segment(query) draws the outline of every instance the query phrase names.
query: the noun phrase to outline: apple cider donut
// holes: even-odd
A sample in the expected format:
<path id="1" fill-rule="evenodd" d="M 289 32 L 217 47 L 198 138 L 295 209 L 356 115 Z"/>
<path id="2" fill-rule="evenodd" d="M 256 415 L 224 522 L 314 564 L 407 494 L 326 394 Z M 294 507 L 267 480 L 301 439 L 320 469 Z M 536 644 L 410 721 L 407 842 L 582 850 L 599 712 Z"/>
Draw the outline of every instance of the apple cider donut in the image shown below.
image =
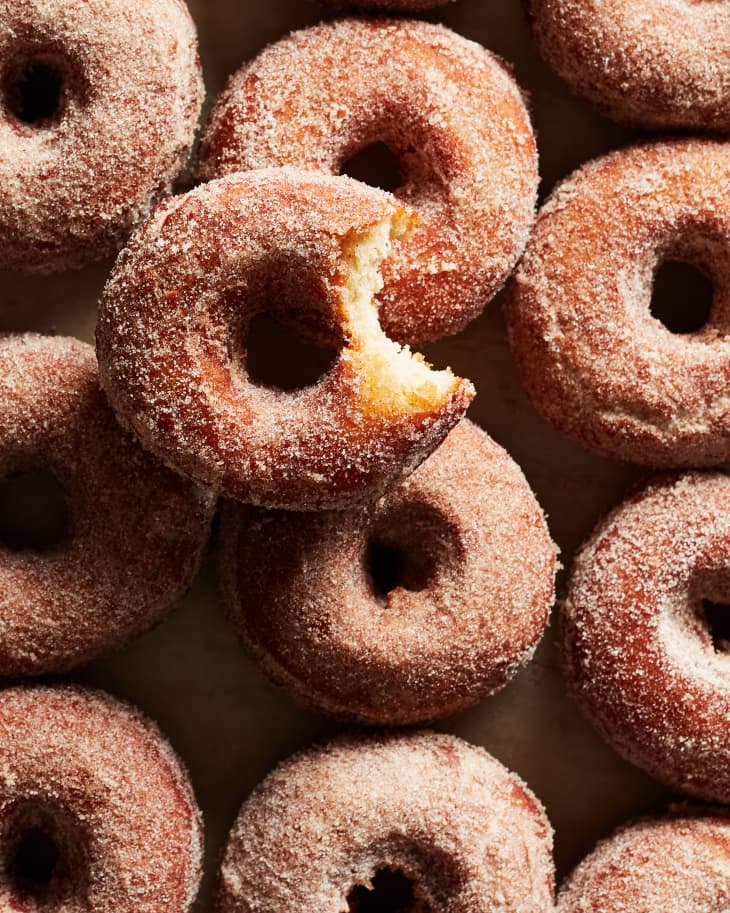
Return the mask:
<path id="1" fill-rule="evenodd" d="M 390 195 L 347 178 L 305 173 L 290 168 L 242 173 L 209 183 L 161 206 L 122 253 L 102 300 L 97 331 L 98 350 L 104 387 L 119 416 L 137 433 L 142 443 L 174 468 L 226 495 L 263 506 L 308 509 L 342 507 L 373 498 L 411 472 L 435 448 L 464 413 L 473 396 L 473 386 L 445 371 L 438 372 L 382 334 L 372 300 L 381 285 L 379 266 L 389 252 L 391 239 L 408 231 L 412 219 Z M 247 374 L 245 355 L 247 329 L 254 314 L 295 303 L 300 313 L 320 312 L 337 324 L 341 348 L 331 368 L 316 383 L 292 393 L 256 385 Z"/>
<path id="2" fill-rule="evenodd" d="M 685 139 L 630 147 L 589 163 L 559 185 L 543 208 L 505 305 L 509 337 L 525 388 L 537 409 L 559 429 L 602 455 L 657 467 L 710 466 L 730 459 L 730 252 L 730 143 Z M 699 331 L 680 335 L 671 332 L 650 313 L 654 276 L 665 261 L 685 261 L 700 269 L 713 280 L 714 294 L 709 320 Z"/>
<path id="3" fill-rule="evenodd" d="M 730 803 L 730 610 L 726 605 L 730 591 L 730 475 L 692 472 L 679 476 L 660 477 L 615 509 L 597 528 L 578 556 L 571 576 L 561 617 L 566 674 L 574 698 L 605 739 L 629 760 L 672 787 L 709 800 Z"/>
<path id="4" fill-rule="evenodd" d="M 597 106 L 602 111 L 619 122 L 655 129 L 684 128 L 730 132 L 730 7 L 725 0 L 582 0 L 528 0 L 533 32 L 542 56 L 575 93 Z"/>
<path id="5" fill-rule="evenodd" d="M 183 0 L 1 0 L 0 13 L 0 268 L 42 272 L 78 267 L 111 254 L 156 201 L 167 192 L 188 159 L 201 108 L 203 91 L 195 28 Z"/>
<path id="6" fill-rule="evenodd" d="M 267 511 L 229 502 L 223 510 L 219 575 L 228 613 L 242 639 L 270 677 L 307 704 L 336 716 L 369 723 L 402 724 L 431 719 L 467 707 L 502 687 L 531 657 L 547 622 L 554 595 L 555 553 L 542 513 L 520 469 L 507 453 L 471 422 L 463 421 L 411 476 L 373 505 L 345 512 L 296 513 Z"/>
<path id="7" fill-rule="evenodd" d="M 557 913 L 699 913 L 725 913 L 730 907 L 730 818 L 727 810 L 686 806 L 674 806 L 665 817 L 634 822 L 621 828 L 598 845 L 577 867 L 560 890 L 557 903 Z"/>
<path id="8" fill-rule="evenodd" d="M 64 671 L 124 643 L 158 623 L 174 601 L 187 589 L 201 561 L 215 505 L 213 499 L 157 462 L 120 429 L 100 389 L 94 349 L 76 340 L 29 335 L 0 337 L 0 479 L 42 470 L 62 485 L 67 515 L 66 529 L 60 540 L 41 551 L 0 543 L 0 677 Z"/>
<path id="9" fill-rule="evenodd" d="M 102 693 L 78 687 L 19 687 L 0 691 L 0 908 L 4 911 L 47 913 L 187 913 L 195 899 L 201 875 L 202 847 L 202 822 L 186 771 L 156 726 L 136 710 Z"/>
<path id="10" fill-rule="evenodd" d="M 278 766 L 262 781 L 244 804 L 230 834 L 221 867 L 218 911 L 224 913 L 320 913 L 325 910 L 400 909 L 433 913 L 529 913 L 553 909 L 552 830 L 541 805 L 521 780 L 481 749 L 448 734 L 413 732 L 390 736 L 348 735 L 299 753 Z M 403 903 L 389 903 L 396 891 Z"/>
<path id="11" fill-rule="evenodd" d="M 402 182 L 395 195 L 418 213 L 420 224 L 407 239 L 398 243 L 383 267 L 384 286 L 378 297 L 382 327 L 391 339 L 415 344 L 460 331 L 501 288 L 521 254 L 534 218 L 538 177 L 535 141 L 523 97 L 506 64 L 480 46 L 439 25 L 419 21 L 347 18 L 299 31 L 265 49 L 256 59 L 233 76 L 215 107 L 202 141 L 198 175 L 205 180 L 242 170 L 287 165 L 338 175 L 356 152 L 382 140 L 399 160 Z"/>

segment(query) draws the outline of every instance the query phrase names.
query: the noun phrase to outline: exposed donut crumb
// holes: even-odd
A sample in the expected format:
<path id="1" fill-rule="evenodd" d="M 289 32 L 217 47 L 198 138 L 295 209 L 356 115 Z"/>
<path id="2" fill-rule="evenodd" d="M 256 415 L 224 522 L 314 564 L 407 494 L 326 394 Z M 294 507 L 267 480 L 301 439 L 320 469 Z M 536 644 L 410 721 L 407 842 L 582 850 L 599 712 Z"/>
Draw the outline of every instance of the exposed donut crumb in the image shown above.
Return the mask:
<path id="1" fill-rule="evenodd" d="M 435 448 L 464 413 L 474 395 L 473 386 L 448 371 L 434 371 L 418 356 L 384 336 L 371 297 L 380 286 L 379 266 L 393 239 L 409 230 L 413 218 L 389 195 L 347 178 L 310 174 L 290 168 L 237 174 L 209 183 L 160 207 L 123 252 L 105 291 L 96 332 L 103 385 L 119 417 L 139 435 L 141 442 L 175 469 L 226 495 L 263 506 L 305 510 L 342 507 L 373 499 L 412 471 Z M 245 372 L 246 328 L 256 312 L 286 309 L 327 314 L 339 328 L 340 352 L 330 369 L 316 383 L 293 393 L 254 384 Z"/>

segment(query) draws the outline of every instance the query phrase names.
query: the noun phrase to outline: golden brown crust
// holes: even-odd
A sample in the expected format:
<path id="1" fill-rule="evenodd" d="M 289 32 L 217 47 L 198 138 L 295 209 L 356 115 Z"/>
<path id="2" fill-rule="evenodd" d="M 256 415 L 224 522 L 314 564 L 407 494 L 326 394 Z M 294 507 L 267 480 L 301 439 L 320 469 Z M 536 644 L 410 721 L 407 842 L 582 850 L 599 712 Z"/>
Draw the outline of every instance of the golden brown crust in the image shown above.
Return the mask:
<path id="1" fill-rule="evenodd" d="M 653 143 L 624 149 L 587 164 L 558 187 L 543 208 L 505 305 L 510 342 L 525 387 L 536 408 L 562 431 L 603 455 L 657 467 L 710 466 L 730 458 L 730 338 L 726 331 L 730 302 L 730 144 L 689 139 Z M 708 324 L 695 333 L 674 335 L 649 313 L 654 275 L 664 259 L 687 260 L 707 272 L 714 282 L 714 299 Z"/>
<path id="2" fill-rule="evenodd" d="M 387 868 L 400 870 L 414 882 L 415 908 L 437 913 L 481 913 L 494 908 L 507 913 L 543 913 L 552 907 L 553 878 L 552 833 L 544 811 L 524 784 L 484 751 L 453 736 L 423 732 L 387 736 L 346 736 L 293 756 L 270 773 L 244 804 L 231 832 L 222 863 L 218 910 L 222 913 L 318 913 L 324 910 L 346 911 L 348 894 L 358 885 L 369 887 L 375 873 Z"/>
<path id="3" fill-rule="evenodd" d="M 0 269 L 51 271 L 78 267 L 111 254 L 158 199 L 166 194 L 188 159 L 202 104 L 203 90 L 195 27 L 182 0 L 138 0 L 122 3 L 109 0 L 1 0 L 0 5 L 0 53 L 5 79 L 15 66 L 21 74 L 27 62 L 39 61 L 61 76 L 61 107 L 55 118 L 28 124 L 12 114 L 5 96 L 0 114 Z"/>
<path id="4" fill-rule="evenodd" d="M 462 416 L 473 396 L 472 385 L 446 372 L 433 372 L 382 335 L 370 298 L 378 283 L 377 267 L 387 248 L 387 237 L 408 219 L 391 196 L 346 178 L 309 174 L 287 168 L 237 174 L 208 184 L 161 206 L 125 249 L 106 288 L 99 315 L 97 342 L 103 385 L 118 415 L 133 428 L 144 444 L 174 468 L 231 497 L 265 506 L 307 509 L 345 506 L 372 499 L 416 468 Z M 292 393 L 254 385 L 245 371 L 245 341 L 248 322 L 258 312 L 274 308 L 281 302 L 302 302 L 302 312 L 315 308 L 335 321 L 342 338 L 341 351 L 329 371 L 313 385 Z"/>
<path id="5" fill-rule="evenodd" d="M 241 637 L 270 676 L 304 702 L 339 717 L 369 723 L 406 724 L 442 716 L 472 704 L 502 687 L 532 655 L 544 629 L 554 594 L 555 552 L 540 508 L 515 462 L 481 430 L 466 420 L 453 429 L 442 445 L 406 480 L 374 504 L 354 511 L 301 514 L 258 510 L 229 502 L 224 509 L 220 542 L 219 577 L 229 616 Z M 406 554 L 405 581 L 379 597 L 368 569 L 368 549 L 372 543 Z"/>
<path id="6" fill-rule="evenodd" d="M 234 75 L 217 103 L 203 137 L 198 173 L 205 180 L 245 169 L 289 165 L 338 175 L 349 157 L 376 141 L 384 141 L 399 158 L 403 182 L 395 195 L 419 214 L 420 224 L 410 237 L 398 243 L 384 266 L 384 287 L 378 297 L 383 328 L 392 339 L 415 344 L 457 332 L 476 316 L 501 287 L 522 253 L 534 216 L 538 176 L 535 140 L 521 92 L 505 63 L 480 46 L 439 25 L 414 20 L 347 18 L 299 31 L 265 49 L 255 60 Z"/>
<path id="7" fill-rule="evenodd" d="M 188 587 L 199 565 L 207 541 L 215 503 L 211 497 L 161 465 L 120 429 L 101 391 L 93 348 L 76 340 L 24 335 L 0 337 L 0 478 L 34 470 L 44 470 L 55 476 L 64 488 L 69 520 L 67 536 L 45 551 L 13 550 L 0 544 L 0 676 L 14 676 L 63 671 L 121 645 L 159 622 L 172 604 Z"/>
<path id="8" fill-rule="evenodd" d="M 664 817 L 634 822 L 621 828 L 610 837 L 600 842 L 593 852 L 576 868 L 559 892 L 556 913 L 697 913 L 723 913 L 730 908 L 730 820 L 727 810 L 677 805 Z"/>
<path id="9" fill-rule="evenodd" d="M 562 624 L 566 674 L 575 699 L 602 734 L 622 755 L 673 787 L 710 800 L 730 803 L 730 654 L 713 638 L 702 602 L 726 603 L 730 585 L 730 475 L 694 472 L 679 476 L 660 477 L 622 504 L 599 525 L 575 561 L 563 609 Z"/>
<path id="10" fill-rule="evenodd" d="M 0 905 L 3 910 L 62 910 L 69 913 L 187 913 L 195 897 L 201 876 L 202 822 L 185 769 L 157 728 L 138 711 L 102 693 L 76 687 L 11 688 L 0 692 L 0 845 L 4 864 L 0 868 Z M 26 833 L 41 830 L 60 853 L 49 880 L 44 885 L 27 885 L 12 862 Z"/>
<path id="11" fill-rule="evenodd" d="M 546 62 L 569 84 L 570 89 L 619 122 L 657 129 L 688 128 L 703 131 L 730 132 L 730 9 L 724 0 L 554 0 L 528 0 L 536 42 Z"/>

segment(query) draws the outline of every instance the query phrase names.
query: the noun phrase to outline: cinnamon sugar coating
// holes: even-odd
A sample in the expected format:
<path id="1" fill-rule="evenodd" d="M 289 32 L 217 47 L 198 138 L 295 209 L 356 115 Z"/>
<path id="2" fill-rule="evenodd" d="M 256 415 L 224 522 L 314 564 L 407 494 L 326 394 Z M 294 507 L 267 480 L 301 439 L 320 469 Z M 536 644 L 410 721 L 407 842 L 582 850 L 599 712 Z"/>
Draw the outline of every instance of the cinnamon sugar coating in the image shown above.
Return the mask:
<path id="1" fill-rule="evenodd" d="M 31 687 L 0 690 L 0 908 L 24 913 L 187 913 L 195 897 L 201 876 L 202 822 L 186 771 L 156 726 L 138 711 L 102 693 L 78 687 Z M 33 845 L 44 847 L 48 871 L 38 868 L 42 853 L 36 853 L 35 869 L 25 861 Z"/>
<path id="2" fill-rule="evenodd" d="M 345 736 L 293 756 L 270 773 L 245 802 L 231 832 L 221 868 L 218 913 L 309 913 L 358 909 L 347 900 L 356 885 L 368 888 L 379 871 L 394 870 L 411 880 L 414 899 L 409 909 L 432 913 L 484 913 L 485 909 L 508 913 L 543 913 L 552 907 L 553 876 L 552 832 L 542 807 L 521 780 L 484 751 L 451 735 L 419 732 L 390 736 Z"/>
<path id="3" fill-rule="evenodd" d="M 517 464 L 479 428 L 465 420 L 453 429 L 442 445 L 406 480 L 374 504 L 353 511 L 303 514 L 259 510 L 230 502 L 224 508 L 220 541 L 219 577 L 228 613 L 240 636 L 269 676 L 305 703 L 339 717 L 368 723 L 403 724 L 430 719 L 464 708 L 502 687 L 531 657 L 545 627 L 554 596 L 555 554 L 542 512 Z M 374 549 L 389 552 L 394 566 L 388 592 L 379 592 L 370 567 Z"/>
<path id="4" fill-rule="evenodd" d="M 575 561 L 562 614 L 562 630 L 566 673 L 573 696 L 606 740 L 629 760 L 671 786 L 701 798 L 730 803 L 730 654 L 727 641 L 712 626 L 712 604 L 727 604 L 730 587 L 730 476 L 723 473 L 693 473 L 658 478 L 613 511 L 597 528 Z"/>
<path id="5" fill-rule="evenodd" d="M 113 253 L 158 198 L 164 196 L 188 159 L 204 96 L 195 29 L 184 2 L 173 0 L 0 0 L 0 220 L 0 269 L 44 272 L 79 267 Z"/>
<path id="6" fill-rule="evenodd" d="M 43 551 L 28 549 L 14 550 L 0 543 L 0 675 L 15 676 L 64 671 L 124 643 L 158 623 L 174 601 L 188 588 L 203 554 L 215 505 L 212 498 L 161 465 L 120 429 L 102 393 L 93 348 L 76 340 L 27 335 L 0 337 L 0 479 L 36 470 L 48 472 L 63 485 L 68 518 L 66 535 Z"/>
<path id="7" fill-rule="evenodd" d="M 730 143 L 688 139 L 633 146 L 589 163 L 559 185 L 543 208 L 505 306 L 510 342 L 525 387 L 536 408 L 560 430 L 602 455 L 656 467 L 709 466 L 730 459 L 730 411 L 727 394 L 730 378 Z M 714 282 L 714 296 L 709 321 L 698 331 L 681 335 L 670 332 L 650 312 L 654 275 L 664 260 L 687 261 L 704 271 Z"/>
<path id="8" fill-rule="evenodd" d="M 445 371 L 434 372 L 420 359 L 384 337 L 371 298 L 380 286 L 379 263 L 387 256 L 392 237 L 409 230 L 410 218 L 390 195 L 346 178 L 303 173 L 292 169 L 271 169 L 223 178 L 161 205 L 121 255 L 102 300 L 97 330 L 97 345 L 104 387 L 116 411 L 148 447 L 172 467 L 231 497 L 265 506 L 304 509 L 342 507 L 373 498 L 411 472 L 435 448 L 464 413 L 474 394 L 472 385 Z M 281 309 L 323 313 L 337 324 L 342 348 L 330 369 L 314 384 L 292 393 L 255 384 L 247 375 L 245 357 L 247 326 L 256 313 Z"/>
<path id="9" fill-rule="evenodd" d="M 395 196 L 419 213 L 420 225 L 407 239 L 398 243 L 383 266 L 384 286 L 378 297 L 384 331 L 399 342 L 419 343 L 459 331 L 478 314 L 504 283 L 523 251 L 534 217 L 538 176 L 535 140 L 523 97 L 506 64 L 490 52 L 442 26 L 414 20 L 347 18 L 295 32 L 269 47 L 233 76 L 215 107 L 202 140 L 198 174 L 205 180 L 247 169 L 284 165 L 337 174 L 355 153 L 382 140 L 398 158 L 403 181 Z"/>
<path id="10" fill-rule="evenodd" d="M 529 0 L 528 8 L 536 41 L 544 60 L 565 80 L 573 92 L 597 106 L 601 111 L 620 122 L 654 129 L 687 128 L 696 130 L 730 132 L 730 9 L 724 0 Z"/>
<path id="11" fill-rule="evenodd" d="M 606 840 L 601 841 L 595 849 L 576 869 L 559 892 L 556 913 L 693 913 L 725 913 L 730 907 L 730 821 L 728 810 L 675 805 L 665 817 L 637 821 L 621 828 Z"/>

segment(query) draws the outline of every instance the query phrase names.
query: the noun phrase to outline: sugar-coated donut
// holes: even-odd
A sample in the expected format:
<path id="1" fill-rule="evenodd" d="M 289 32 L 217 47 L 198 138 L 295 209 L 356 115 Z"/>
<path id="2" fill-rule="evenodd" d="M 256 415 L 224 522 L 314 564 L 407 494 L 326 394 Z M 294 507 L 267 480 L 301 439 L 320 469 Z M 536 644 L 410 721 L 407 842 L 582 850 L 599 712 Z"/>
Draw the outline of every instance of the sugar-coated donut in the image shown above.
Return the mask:
<path id="1" fill-rule="evenodd" d="M 42 551 L 10 548 L 0 543 L 0 675 L 11 676 L 63 671 L 123 643 L 158 623 L 173 601 L 186 590 L 201 561 L 215 505 L 213 499 L 157 462 L 120 429 L 101 391 L 94 351 L 89 345 L 70 339 L 26 335 L 0 337 L 0 479 L 38 469 L 49 473 L 63 485 L 68 518 L 64 538 Z"/>
<path id="2" fill-rule="evenodd" d="M 188 159 L 200 113 L 203 88 L 194 26 L 183 0 L 136 0 L 119 4 L 116 0 L 2 0 L 0 10 L 0 270 L 49 271 L 78 267 L 112 253 L 157 200 L 166 193 Z"/>
<path id="3" fill-rule="evenodd" d="M 231 831 L 221 867 L 218 913 L 316 913 L 377 907 L 367 895 L 386 896 L 392 888 L 406 895 L 402 908 L 435 913 L 481 913 L 489 909 L 506 913 L 542 913 L 552 908 L 553 876 L 552 831 L 541 805 L 519 778 L 485 752 L 453 736 L 423 732 L 389 736 L 346 736 L 295 755 L 272 771 L 245 802 Z"/>
<path id="4" fill-rule="evenodd" d="M 568 83 L 570 89 L 619 122 L 650 128 L 680 128 L 730 132 L 730 8 L 725 0 L 560 0 L 529 0 L 528 7 L 537 44 L 546 62 Z"/>
<path id="5" fill-rule="evenodd" d="M 296 513 L 267 511 L 229 502 L 224 509 L 221 532 L 219 574 L 228 613 L 242 639 L 270 677 L 307 704 L 337 716 L 370 723 L 410 723 L 440 716 L 470 705 L 503 686 L 532 655 L 546 625 L 554 594 L 555 552 L 541 511 L 520 469 L 503 449 L 472 423 L 463 420 L 415 473 L 373 505 L 345 512 Z M 380 559 L 385 580 L 374 580 L 371 564 Z"/>
<path id="6" fill-rule="evenodd" d="M 673 787 L 707 799 L 730 803 L 730 655 L 719 628 L 713 629 L 713 606 L 726 603 L 730 585 L 730 476 L 723 473 L 695 473 L 658 478 L 617 508 L 600 524 L 578 556 L 570 580 L 562 616 L 563 645 L 568 682 L 574 697 L 607 741 L 626 758 Z"/>
<path id="7" fill-rule="evenodd" d="M 383 335 L 372 300 L 382 282 L 378 267 L 390 250 L 391 238 L 408 230 L 410 218 L 390 195 L 347 178 L 304 173 L 293 169 L 273 169 L 232 175 L 162 204 L 122 253 L 102 300 L 97 329 L 97 345 L 103 382 L 113 406 L 147 446 L 174 468 L 229 496 L 264 506 L 306 509 L 344 506 L 373 498 L 411 472 L 434 449 L 463 414 L 473 396 L 473 386 L 445 371 L 437 372 Z M 316 383 L 293 393 L 254 384 L 247 375 L 245 353 L 248 324 L 256 313 L 295 304 L 300 313 L 320 312 L 336 322 L 341 348 L 332 366 Z"/>
<path id="8" fill-rule="evenodd" d="M 623 827 L 599 844 L 589 856 L 579 864 L 559 892 L 556 913 L 697 913 L 725 913 L 730 907 L 730 818 L 727 810 L 676 805 L 665 817 L 638 821 Z"/>
<path id="9" fill-rule="evenodd" d="M 418 343 L 458 331 L 474 318 L 505 282 L 523 250 L 534 216 L 538 178 L 535 140 L 521 93 L 505 63 L 478 45 L 443 27 L 421 21 L 348 18 L 297 31 L 266 49 L 233 77 L 214 109 L 202 140 L 199 174 L 205 180 L 245 169 L 287 165 L 336 174 L 355 153 L 379 140 L 386 143 L 399 160 L 403 184 L 395 195 L 419 213 L 420 225 L 406 240 L 398 243 L 383 266 L 384 286 L 377 298 L 384 332 L 399 342 Z"/>
<path id="10" fill-rule="evenodd" d="M 186 771 L 156 726 L 138 711 L 103 693 L 77 687 L 31 687 L 0 690 L 0 909 L 24 913 L 187 913 L 195 897 L 201 876 L 202 842 L 201 818 Z"/>
<path id="11" fill-rule="evenodd" d="M 506 312 L 510 342 L 525 387 L 536 408 L 560 430 L 603 455 L 658 467 L 707 466 L 730 459 L 730 409 L 727 396 L 730 372 L 730 143 L 686 139 L 638 146 L 619 151 L 584 166 L 557 188 L 542 210 L 507 301 Z M 710 276 L 715 286 L 712 310 L 706 325 L 692 334 L 672 334 L 650 311 L 654 274 L 667 259 L 690 262 Z"/>

